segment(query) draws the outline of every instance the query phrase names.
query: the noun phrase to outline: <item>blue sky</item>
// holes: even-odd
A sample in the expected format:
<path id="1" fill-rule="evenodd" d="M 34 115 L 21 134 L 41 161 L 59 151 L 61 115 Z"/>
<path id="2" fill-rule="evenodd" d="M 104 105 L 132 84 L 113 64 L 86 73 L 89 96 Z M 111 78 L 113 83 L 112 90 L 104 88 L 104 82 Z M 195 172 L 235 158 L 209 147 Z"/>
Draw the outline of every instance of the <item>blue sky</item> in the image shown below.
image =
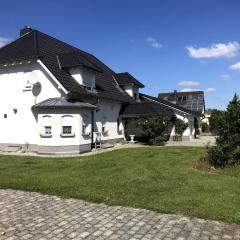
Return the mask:
<path id="1" fill-rule="evenodd" d="M 233 96 L 234 92 L 240 93 L 240 62 L 240 37 L 240 1 L 236 0 L 143 0 L 101 0 L 75 1 L 71 0 L 65 1 L 48 0 L 34 1 L 5 1 L 1 2 L 0 19 L 0 44 L 17 37 L 20 28 L 27 25 L 74 45 L 95 55 L 117 72 L 128 71 L 147 86 L 142 91 L 156 96 L 160 92 L 188 89 L 206 90 L 206 101 L 207 107 L 216 108 L 225 108 L 228 102 Z"/>

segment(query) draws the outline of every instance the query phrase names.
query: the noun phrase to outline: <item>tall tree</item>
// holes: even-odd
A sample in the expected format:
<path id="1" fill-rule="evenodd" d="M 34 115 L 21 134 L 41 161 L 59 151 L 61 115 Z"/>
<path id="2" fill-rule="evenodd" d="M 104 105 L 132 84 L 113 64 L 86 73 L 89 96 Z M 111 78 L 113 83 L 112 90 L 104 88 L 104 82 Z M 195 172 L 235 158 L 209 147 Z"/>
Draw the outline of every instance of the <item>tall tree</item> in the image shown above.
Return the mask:
<path id="1" fill-rule="evenodd" d="M 216 146 L 209 149 L 208 154 L 210 162 L 211 163 L 216 166 L 224 166 L 230 164 L 240 163 L 240 102 L 239 98 L 236 93 L 233 98 L 229 103 L 226 111 L 223 115 L 219 124 L 219 136 L 217 139 Z"/>

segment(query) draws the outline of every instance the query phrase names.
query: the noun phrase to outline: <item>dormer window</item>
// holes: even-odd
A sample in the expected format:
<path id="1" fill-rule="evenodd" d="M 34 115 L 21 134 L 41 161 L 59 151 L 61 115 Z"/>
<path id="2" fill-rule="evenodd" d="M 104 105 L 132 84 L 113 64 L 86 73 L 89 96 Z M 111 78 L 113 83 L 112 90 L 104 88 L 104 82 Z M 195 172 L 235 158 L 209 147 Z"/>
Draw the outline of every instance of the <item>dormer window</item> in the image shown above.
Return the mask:
<path id="1" fill-rule="evenodd" d="M 134 95 L 134 99 L 137 100 L 139 99 L 139 94 L 135 92 Z"/>
<path id="2" fill-rule="evenodd" d="M 81 73 L 82 72 L 83 85 L 89 90 L 93 89 L 95 86 L 95 73 L 91 70 L 86 69 L 82 69 Z"/>
<path id="3" fill-rule="evenodd" d="M 69 69 L 69 72 L 74 79 L 87 90 L 90 91 L 92 91 L 95 87 L 95 72 L 92 70 L 82 67 L 74 67 Z"/>

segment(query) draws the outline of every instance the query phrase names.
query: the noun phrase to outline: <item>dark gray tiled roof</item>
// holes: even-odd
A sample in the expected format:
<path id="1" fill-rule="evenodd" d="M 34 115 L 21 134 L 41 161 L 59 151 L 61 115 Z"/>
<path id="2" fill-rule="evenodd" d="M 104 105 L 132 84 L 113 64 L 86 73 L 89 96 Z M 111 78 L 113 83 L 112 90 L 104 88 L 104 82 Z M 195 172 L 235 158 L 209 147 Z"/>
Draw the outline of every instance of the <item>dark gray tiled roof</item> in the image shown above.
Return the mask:
<path id="1" fill-rule="evenodd" d="M 135 103 L 131 103 L 127 106 L 122 115 L 124 117 L 140 117 L 159 116 L 174 116 L 174 112 L 169 108 L 162 105 L 156 103 L 146 102 L 137 102 Z"/>
<path id="2" fill-rule="evenodd" d="M 148 95 L 144 94 L 140 94 L 140 99 L 144 99 L 146 101 L 154 102 L 158 102 L 160 104 L 167 106 L 172 109 L 173 108 L 180 111 L 193 115 L 198 116 L 202 115 L 201 114 L 200 112 L 191 110 L 179 105 L 172 103 L 168 101 Z"/>
<path id="3" fill-rule="evenodd" d="M 48 99 L 43 101 L 37 104 L 36 104 L 32 107 L 33 109 L 46 108 L 61 108 L 65 107 L 70 108 L 92 108 L 96 109 L 98 107 L 92 104 L 77 100 L 70 100 L 63 98 L 50 98 Z"/>
<path id="4" fill-rule="evenodd" d="M 59 61 L 60 66 L 64 69 L 65 68 L 80 66 L 83 66 L 98 72 L 102 72 L 102 70 L 96 66 L 90 61 L 88 59 L 78 52 L 71 52 L 73 53 L 69 53 L 61 54 L 57 56 Z"/>
<path id="5" fill-rule="evenodd" d="M 163 93 L 159 93 L 158 97 L 160 99 L 176 103 L 178 105 L 193 111 L 196 111 L 201 112 L 205 110 L 205 106 L 204 93 L 203 91 L 191 91 L 189 92 L 177 92 Z"/>
<path id="6" fill-rule="evenodd" d="M 136 85 L 138 87 L 143 88 L 144 86 L 143 84 L 136 79 L 130 74 L 127 72 L 123 72 L 125 73 L 118 73 L 114 74 L 114 76 L 120 86 L 129 85 L 129 84 Z"/>
<path id="7" fill-rule="evenodd" d="M 33 29 L 29 29 L 29 32 L 4 47 L 0 48 L 0 63 L 10 62 L 19 60 L 28 59 L 39 58 L 67 91 L 78 96 L 85 95 L 97 97 L 101 97 L 123 102 L 130 102 L 132 101 L 131 97 L 127 95 L 127 93 L 120 91 L 119 87 L 113 77 L 115 73 L 108 67 L 94 56 L 57 39 Z M 88 64 L 103 72 L 96 72 L 96 84 L 97 92 L 88 92 L 83 86 L 79 85 L 75 79 L 64 69 L 59 66 L 58 58 L 57 56 L 69 54 L 73 52 L 79 56 Z"/>

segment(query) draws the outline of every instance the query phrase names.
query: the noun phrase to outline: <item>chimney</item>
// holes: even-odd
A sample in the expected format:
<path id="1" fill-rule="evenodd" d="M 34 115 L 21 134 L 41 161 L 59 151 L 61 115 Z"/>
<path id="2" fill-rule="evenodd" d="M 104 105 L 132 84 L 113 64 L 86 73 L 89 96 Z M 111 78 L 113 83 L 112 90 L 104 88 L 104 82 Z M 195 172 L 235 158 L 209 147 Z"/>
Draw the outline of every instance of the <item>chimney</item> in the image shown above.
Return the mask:
<path id="1" fill-rule="evenodd" d="M 32 28 L 28 26 L 25 26 L 24 28 L 20 30 L 20 36 L 22 36 L 32 31 Z"/>

